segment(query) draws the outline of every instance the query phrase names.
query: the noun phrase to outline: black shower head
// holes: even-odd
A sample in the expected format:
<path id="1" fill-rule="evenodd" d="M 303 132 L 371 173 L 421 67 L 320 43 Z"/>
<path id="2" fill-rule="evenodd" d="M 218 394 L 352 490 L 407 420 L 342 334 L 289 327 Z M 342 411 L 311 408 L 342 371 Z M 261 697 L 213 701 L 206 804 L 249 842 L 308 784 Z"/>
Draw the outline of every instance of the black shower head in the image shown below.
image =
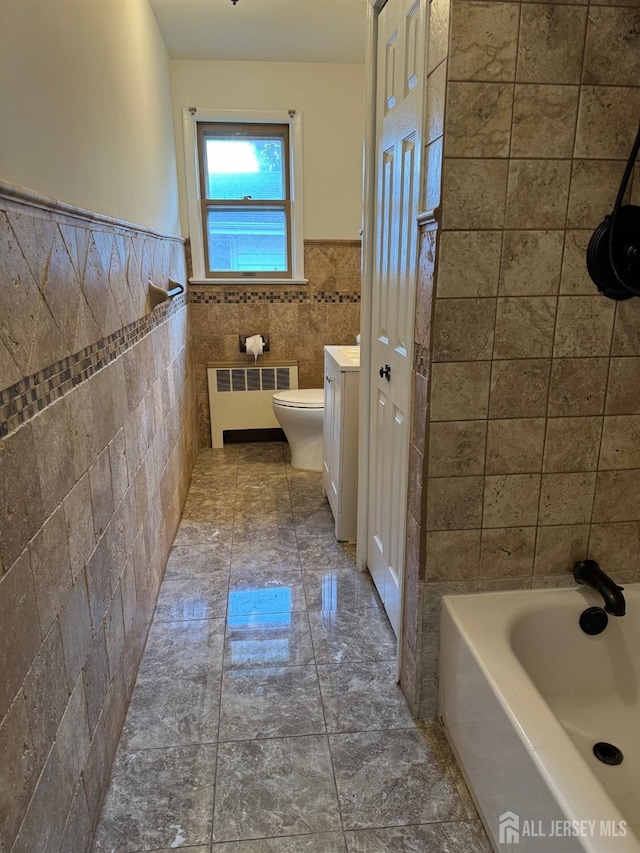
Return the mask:
<path id="1" fill-rule="evenodd" d="M 594 232 L 589 242 L 587 250 L 587 268 L 590 276 L 600 291 L 609 298 L 622 301 L 640 293 L 640 207 L 633 205 L 621 205 L 640 147 L 640 126 L 622 179 L 612 214 L 607 216 Z"/>

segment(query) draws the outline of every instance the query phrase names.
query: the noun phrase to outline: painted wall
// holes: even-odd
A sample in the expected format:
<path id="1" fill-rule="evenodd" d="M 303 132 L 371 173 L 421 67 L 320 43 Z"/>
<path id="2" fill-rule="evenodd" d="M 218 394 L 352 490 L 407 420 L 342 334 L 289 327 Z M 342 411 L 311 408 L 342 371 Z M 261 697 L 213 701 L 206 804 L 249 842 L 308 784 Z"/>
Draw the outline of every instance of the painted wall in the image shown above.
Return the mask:
<path id="1" fill-rule="evenodd" d="M 362 175 L 362 144 L 364 129 L 364 65 L 298 63 L 197 61 L 171 61 L 171 75 L 177 144 L 183 233 L 188 234 L 184 180 L 184 152 L 182 140 L 182 108 L 190 106 L 214 109 L 301 110 L 303 114 L 304 178 L 304 239 L 358 239 L 361 225 Z"/>
<path id="2" fill-rule="evenodd" d="M 3 0 L 0 9 L 0 180 L 25 187 L 61 201 L 171 234 L 179 233 L 179 221 L 174 138 L 171 111 L 167 52 L 147 0 L 85 0 Z"/>
<path id="3" fill-rule="evenodd" d="M 574 584 L 571 569 L 577 559 L 594 558 L 620 583 L 637 581 L 640 544 L 640 400 L 640 299 L 615 303 L 600 295 L 586 273 L 585 250 L 592 231 L 611 210 L 637 128 L 640 107 L 640 11 L 622 3 L 545 4 L 433 0 L 428 91 L 426 210 L 433 210 L 433 221 L 423 229 L 415 333 L 416 363 L 408 529 L 408 623 L 402 683 L 415 711 L 427 718 L 435 713 L 440 598 L 443 593 Z M 636 205 L 640 188 L 636 173 L 629 193 Z"/>

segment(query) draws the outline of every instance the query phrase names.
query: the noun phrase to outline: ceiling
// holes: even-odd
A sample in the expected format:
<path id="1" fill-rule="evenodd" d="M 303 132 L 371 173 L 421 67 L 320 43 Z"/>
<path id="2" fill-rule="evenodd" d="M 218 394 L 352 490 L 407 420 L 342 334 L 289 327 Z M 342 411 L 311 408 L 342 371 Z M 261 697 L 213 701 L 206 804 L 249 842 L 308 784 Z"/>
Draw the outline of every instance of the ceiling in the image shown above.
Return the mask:
<path id="1" fill-rule="evenodd" d="M 323 63 L 363 63 L 367 0 L 255 0 L 238 0 L 235 6 L 228 0 L 149 0 L 170 55 L 171 59 L 210 60 L 276 61 Z"/>

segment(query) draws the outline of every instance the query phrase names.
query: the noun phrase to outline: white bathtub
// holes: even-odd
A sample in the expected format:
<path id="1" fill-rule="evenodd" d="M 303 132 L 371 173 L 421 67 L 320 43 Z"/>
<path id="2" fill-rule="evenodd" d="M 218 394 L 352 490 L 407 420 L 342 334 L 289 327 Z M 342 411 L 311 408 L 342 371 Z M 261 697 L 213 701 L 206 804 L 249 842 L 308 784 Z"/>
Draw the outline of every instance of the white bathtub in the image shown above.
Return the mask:
<path id="1" fill-rule="evenodd" d="M 577 623 L 585 607 L 602 604 L 601 596 L 586 588 L 557 589 L 447 596 L 443 599 L 440 662 L 440 712 L 449 739 L 466 778 L 495 850 L 519 853 L 579 853 L 640 853 L 640 584 L 626 586 L 627 615 L 621 618 L 610 616 L 607 628 L 599 636 L 587 636 Z M 597 741 L 611 742 L 622 750 L 624 761 L 617 766 L 602 764 L 591 751 Z"/>

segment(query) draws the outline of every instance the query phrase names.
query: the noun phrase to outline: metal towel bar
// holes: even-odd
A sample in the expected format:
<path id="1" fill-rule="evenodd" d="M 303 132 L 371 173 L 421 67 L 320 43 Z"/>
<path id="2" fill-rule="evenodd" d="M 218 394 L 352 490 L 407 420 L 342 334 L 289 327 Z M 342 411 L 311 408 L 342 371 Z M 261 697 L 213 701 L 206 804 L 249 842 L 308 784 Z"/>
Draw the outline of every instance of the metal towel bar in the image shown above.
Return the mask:
<path id="1" fill-rule="evenodd" d="M 169 278 L 168 280 L 170 288 L 166 289 L 156 286 L 150 279 L 148 280 L 149 294 L 153 308 L 169 299 L 171 299 L 181 294 L 185 291 L 184 285 Z"/>

